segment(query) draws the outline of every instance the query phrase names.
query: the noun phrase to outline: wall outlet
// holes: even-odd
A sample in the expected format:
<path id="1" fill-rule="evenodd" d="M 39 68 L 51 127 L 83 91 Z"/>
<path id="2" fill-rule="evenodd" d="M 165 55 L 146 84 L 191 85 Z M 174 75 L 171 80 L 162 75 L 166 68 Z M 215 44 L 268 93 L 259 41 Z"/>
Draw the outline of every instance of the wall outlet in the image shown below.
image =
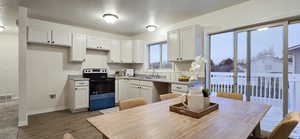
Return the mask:
<path id="1" fill-rule="evenodd" d="M 56 99 L 56 94 L 51 94 L 49 95 L 51 99 Z"/>

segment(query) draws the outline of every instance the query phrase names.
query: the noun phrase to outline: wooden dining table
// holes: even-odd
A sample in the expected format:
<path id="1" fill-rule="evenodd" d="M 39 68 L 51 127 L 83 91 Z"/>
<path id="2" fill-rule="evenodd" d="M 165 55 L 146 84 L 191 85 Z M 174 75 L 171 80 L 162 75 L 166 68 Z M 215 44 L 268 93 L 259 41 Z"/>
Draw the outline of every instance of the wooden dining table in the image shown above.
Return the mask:
<path id="1" fill-rule="evenodd" d="M 252 103 L 217 97 L 210 97 L 211 102 L 218 103 L 219 105 L 219 109 L 199 119 L 194 118 L 169 111 L 169 106 L 182 102 L 182 97 L 154 103 L 125 110 L 97 116 L 86 119 L 91 124 L 107 138 L 112 139 L 246 139 L 252 133 L 255 128 L 259 127 L 259 123 L 270 108 L 270 105 Z"/>

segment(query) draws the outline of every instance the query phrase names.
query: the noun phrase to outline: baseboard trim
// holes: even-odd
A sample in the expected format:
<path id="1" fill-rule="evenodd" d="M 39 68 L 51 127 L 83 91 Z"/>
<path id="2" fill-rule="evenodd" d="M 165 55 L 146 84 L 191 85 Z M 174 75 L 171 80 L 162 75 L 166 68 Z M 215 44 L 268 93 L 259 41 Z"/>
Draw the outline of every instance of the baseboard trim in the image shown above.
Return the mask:
<path id="1" fill-rule="evenodd" d="M 29 111 L 28 114 L 29 115 L 33 115 L 45 113 L 57 111 L 64 110 L 68 109 L 67 108 L 66 106 L 57 106 L 53 107 L 48 107 L 44 109 L 34 110 Z"/>

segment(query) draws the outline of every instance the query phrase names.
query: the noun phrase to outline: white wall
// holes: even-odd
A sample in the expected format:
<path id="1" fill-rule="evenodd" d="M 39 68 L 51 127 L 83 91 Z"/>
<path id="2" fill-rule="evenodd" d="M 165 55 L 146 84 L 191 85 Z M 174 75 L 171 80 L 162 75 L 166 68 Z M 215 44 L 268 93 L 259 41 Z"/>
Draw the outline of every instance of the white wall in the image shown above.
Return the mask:
<path id="1" fill-rule="evenodd" d="M 0 70 L 0 96 L 5 95 L 12 95 L 12 97 L 18 97 L 18 48 L 18 34 L 12 34 L 0 33 L 0 49 L 1 47 L 0 56 L 0 65 L 1 63 Z"/>
<path id="2" fill-rule="evenodd" d="M 299 9 L 300 1 L 298 0 L 249 0 L 249 1 L 236 5 L 223 9 L 200 16 L 187 20 L 174 24 L 164 28 L 162 28 L 155 32 L 148 32 L 134 36 L 133 39 L 138 39 L 145 40 L 148 44 L 151 43 L 167 40 L 167 32 L 171 30 L 190 25 L 197 24 L 201 25 L 204 29 L 207 34 L 217 32 L 223 31 L 240 27 L 261 23 L 280 19 L 297 16 L 300 16 L 300 7 Z M 206 37 L 205 48 L 205 56 L 208 57 L 207 39 Z"/>
<path id="3" fill-rule="evenodd" d="M 27 83 L 28 91 L 27 96 L 28 110 L 29 114 L 32 114 L 57 110 L 64 109 L 66 105 L 65 96 L 67 84 L 67 78 L 69 74 L 81 74 L 83 67 L 100 67 L 109 68 L 113 70 L 120 68 L 124 68 L 124 66 L 112 65 L 107 65 L 107 59 L 108 57 L 107 52 L 104 52 L 92 50 L 87 50 L 87 57 L 85 62 L 81 63 L 75 63 L 69 62 L 69 48 L 56 46 L 57 47 L 52 47 L 47 45 L 35 44 L 29 44 L 27 50 L 27 56 L 26 60 L 27 66 Z M 61 29 L 69 31 L 82 33 L 90 35 L 94 35 L 101 38 L 114 39 L 129 39 L 129 37 L 107 33 L 95 31 L 83 28 L 66 25 L 59 24 L 47 22 L 34 19 L 30 19 L 29 26 L 39 26 L 44 28 L 55 29 Z M 56 99 L 50 99 L 50 94 L 56 94 Z"/>
<path id="4" fill-rule="evenodd" d="M 236 5 L 223 9 L 200 16 L 187 20 L 174 24 L 164 28 L 162 28 L 155 32 L 148 32 L 134 36 L 133 38 L 146 40 L 149 43 L 161 41 L 166 40 L 167 36 L 166 32 L 170 30 L 194 24 L 198 24 L 205 28 L 205 32 L 209 33 L 222 31 L 239 27 L 275 20 L 290 17 L 296 16 L 300 16 L 300 7 L 299 9 L 300 1 L 298 0 L 249 0 L 249 1 Z"/>

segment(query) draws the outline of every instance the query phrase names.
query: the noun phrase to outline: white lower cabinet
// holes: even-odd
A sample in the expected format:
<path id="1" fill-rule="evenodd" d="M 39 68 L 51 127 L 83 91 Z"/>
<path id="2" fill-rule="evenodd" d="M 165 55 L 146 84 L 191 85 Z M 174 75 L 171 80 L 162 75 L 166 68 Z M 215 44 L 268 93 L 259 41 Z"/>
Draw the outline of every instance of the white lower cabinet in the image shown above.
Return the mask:
<path id="1" fill-rule="evenodd" d="M 141 97 L 145 99 L 147 103 L 150 103 L 154 102 L 153 99 L 153 91 L 152 87 L 144 86 L 142 86 L 140 90 L 140 93 Z"/>
<path id="2" fill-rule="evenodd" d="M 130 80 L 125 79 L 122 79 L 118 80 L 118 87 L 119 85 L 118 90 L 118 95 L 119 95 L 118 99 L 121 100 L 129 99 L 129 94 L 128 96 L 129 91 L 128 82 Z"/>
<path id="3" fill-rule="evenodd" d="M 122 100 L 134 98 L 144 98 L 148 104 L 153 102 L 153 84 L 152 82 L 135 80 L 122 79 L 120 80 L 119 81 L 119 91 L 118 89 L 119 96 L 119 100 Z"/>
<path id="4" fill-rule="evenodd" d="M 87 110 L 87 109 L 89 106 L 89 81 L 77 81 L 71 80 L 70 82 L 69 103 L 70 110 L 73 112 L 79 112 L 77 111 Z"/>
<path id="5" fill-rule="evenodd" d="M 130 98 L 139 98 L 140 96 L 140 86 L 135 85 L 131 85 L 130 83 L 129 87 L 129 91 L 128 96 Z"/>

